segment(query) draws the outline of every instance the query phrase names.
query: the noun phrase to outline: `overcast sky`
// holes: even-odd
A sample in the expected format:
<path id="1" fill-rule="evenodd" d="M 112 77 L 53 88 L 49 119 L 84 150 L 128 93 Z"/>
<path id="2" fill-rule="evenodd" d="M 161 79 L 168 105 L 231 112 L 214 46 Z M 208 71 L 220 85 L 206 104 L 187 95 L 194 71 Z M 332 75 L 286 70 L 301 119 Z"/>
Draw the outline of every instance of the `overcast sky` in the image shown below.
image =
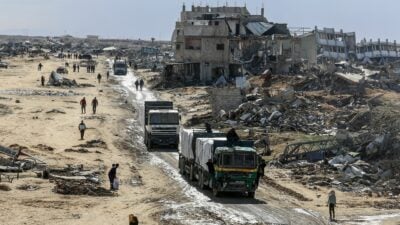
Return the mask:
<path id="1" fill-rule="evenodd" d="M 0 34 L 40 35 L 51 36 L 69 34 L 82 37 L 88 34 L 97 34 L 104 38 L 121 38 L 148 39 L 152 37 L 159 39 L 169 40 L 175 23 L 182 8 L 182 3 L 185 2 L 188 10 L 193 3 L 204 5 L 216 6 L 225 4 L 242 6 L 246 3 L 251 13 L 259 14 L 263 1 L 265 5 L 266 16 L 269 21 L 280 23 L 287 23 L 289 27 L 326 27 L 341 28 L 346 32 L 356 31 L 357 39 L 365 38 L 400 40 L 400 30 L 396 24 L 400 19 L 400 0 L 246 0 L 232 0 L 228 1 L 222 0 L 128 0 L 0 0 Z"/>

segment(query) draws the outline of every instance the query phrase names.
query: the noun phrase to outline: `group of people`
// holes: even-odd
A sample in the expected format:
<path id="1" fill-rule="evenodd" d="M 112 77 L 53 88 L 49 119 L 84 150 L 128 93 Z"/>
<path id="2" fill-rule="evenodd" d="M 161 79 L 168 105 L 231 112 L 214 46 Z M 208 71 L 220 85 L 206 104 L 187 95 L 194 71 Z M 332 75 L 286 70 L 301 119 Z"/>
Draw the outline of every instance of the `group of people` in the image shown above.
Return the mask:
<path id="1" fill-rule="evenodd" d="M 79 72 L 80 68 L 80 65 L 79 64 L 75 64 L 74 62 L 73 67 L 73 72 Z"/>
<path id="2" fill-rule="evenodd" d="M 87 104 L 86 99 L 87 98 L 83 97 L 80 102 L 81 108 L 81 112 L 82 114 L 86 114 L 86 108 Z M 93 112 L 93 114 L 96 114 L 97 107 L 99 103 L 96 97 L 95 96 L 91 103 Z"/>
<path id="3" fill-rule="evenodd" d="M 87 73 L 95 73 L 95 65 L 87 65 L 86 69 L 87 67 Z"/>
<path id="4" fill-rule="evenodd" d="M 138 80 L 138 79 L 135 81 L 135 85 L 137 92 L 140 87 L 140 91 L 142 91 L 144 84 L 144 83 L 143 79 Z"/>

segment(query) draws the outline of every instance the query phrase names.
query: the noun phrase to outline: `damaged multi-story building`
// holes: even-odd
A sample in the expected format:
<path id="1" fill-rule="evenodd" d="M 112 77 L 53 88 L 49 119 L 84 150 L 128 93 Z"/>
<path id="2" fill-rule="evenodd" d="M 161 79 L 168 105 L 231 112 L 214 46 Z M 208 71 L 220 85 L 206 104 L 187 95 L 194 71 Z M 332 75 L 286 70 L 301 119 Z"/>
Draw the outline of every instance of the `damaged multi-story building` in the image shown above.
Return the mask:
<path id="1" fill-rule="evenodd" d="M 358 44 L 357 45 L 357 56 L 358 60 L 366 62 L 382 62 L 380 63 L 387 62 L 396 61 L 400 59 L 400 46 L 398 45 L 397 45 L 396 41 L 390 43 L 388 39 L 385 40 L 387 41 L 382 41 L 379 39 L 373 42 L 371 38 L 369 42 L 365 38 Z"/>
<path id="2" fill-rule="evenodd" d="M 176 24 L 172 37 L 172 41 L 175 51 L 175 61 L 166 66 L 166 76 L 169 77 L 173 76 L 187 83 L 206 83 L 215 80 L 223 74 L 228 80 L 244 74 L 243 64 L 252 62 L 257 57 L 260 50 L 266 49 L 267 40 L 274 35 L 282 35 L 291 36 L 286 24 L 271 23 L 264 17 L 264 8 L 261 9 L 260 15 L 253 15 L 248 11 L 246 7 L 234 7 L 224 6 L 220 7 L 198 6 L 192 6 L 191 10 L 187 11 L 185 6 L 183 6 L 180 19 Z"/>
<path id="3" fill-rule="evenodd" d="M 321 30 L 316 27 L 313 31 L 293 38 L 293 42 L 295 43 L 298 56 L 306 60 L 309 67 L 328 61 L 337 61 L 344 60 L 355 59 L 356 55 L 356 36 L 355 32 L 344 33 L 342 29 L 339 32 L 332 28 L 324 28 Z"/>

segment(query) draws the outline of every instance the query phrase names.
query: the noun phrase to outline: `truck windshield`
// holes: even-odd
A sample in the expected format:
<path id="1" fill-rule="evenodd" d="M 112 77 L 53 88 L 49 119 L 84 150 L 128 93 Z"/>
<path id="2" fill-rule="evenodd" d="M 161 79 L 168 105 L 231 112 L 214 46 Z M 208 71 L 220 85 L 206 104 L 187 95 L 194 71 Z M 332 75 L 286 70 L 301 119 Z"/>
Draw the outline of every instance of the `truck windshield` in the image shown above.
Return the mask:
<path id="1" fill-rule="evenodd" d="M 115 68 L 126 68 L 127 67 L 126 64 L 122 63 L 116 63 L 115 66 Z"/>
<path id="2" fill-rule="evenodd" d="M 256 158 L 254 153 L 224 153 L 222 157 L 222 166 L 225 167 L 232 167 L 251 168 L 255 168 L 256 166 Z"/>
<path id="3" fill-rule="evenodd" d="M 179 124 L 179 115 L 176 113 L 154 113 L 150 114 L 150 124 L 155 125 L 159 124 L 162 125 L 175 125 Z"/>

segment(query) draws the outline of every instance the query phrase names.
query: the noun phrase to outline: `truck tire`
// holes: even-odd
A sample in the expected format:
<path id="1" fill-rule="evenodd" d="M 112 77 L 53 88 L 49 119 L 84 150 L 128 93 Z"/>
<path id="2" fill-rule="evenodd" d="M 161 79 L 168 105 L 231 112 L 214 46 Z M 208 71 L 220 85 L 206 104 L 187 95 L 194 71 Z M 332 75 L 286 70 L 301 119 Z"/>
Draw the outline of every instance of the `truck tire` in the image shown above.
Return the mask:
<path id="1" fill-rule="evenodd" d="M 190 167 L 190 171 L 189 178 L 190 181 L 194 181 L 195 180 L 194 177 L 194 168 L 193 163 Z"/>
<path id="2" fill-rule="evenodd" d="M 255 192 L 248 192 L 248 193 L 247 197 L 250 198 L 254 199 L 255 195 Z"/>

